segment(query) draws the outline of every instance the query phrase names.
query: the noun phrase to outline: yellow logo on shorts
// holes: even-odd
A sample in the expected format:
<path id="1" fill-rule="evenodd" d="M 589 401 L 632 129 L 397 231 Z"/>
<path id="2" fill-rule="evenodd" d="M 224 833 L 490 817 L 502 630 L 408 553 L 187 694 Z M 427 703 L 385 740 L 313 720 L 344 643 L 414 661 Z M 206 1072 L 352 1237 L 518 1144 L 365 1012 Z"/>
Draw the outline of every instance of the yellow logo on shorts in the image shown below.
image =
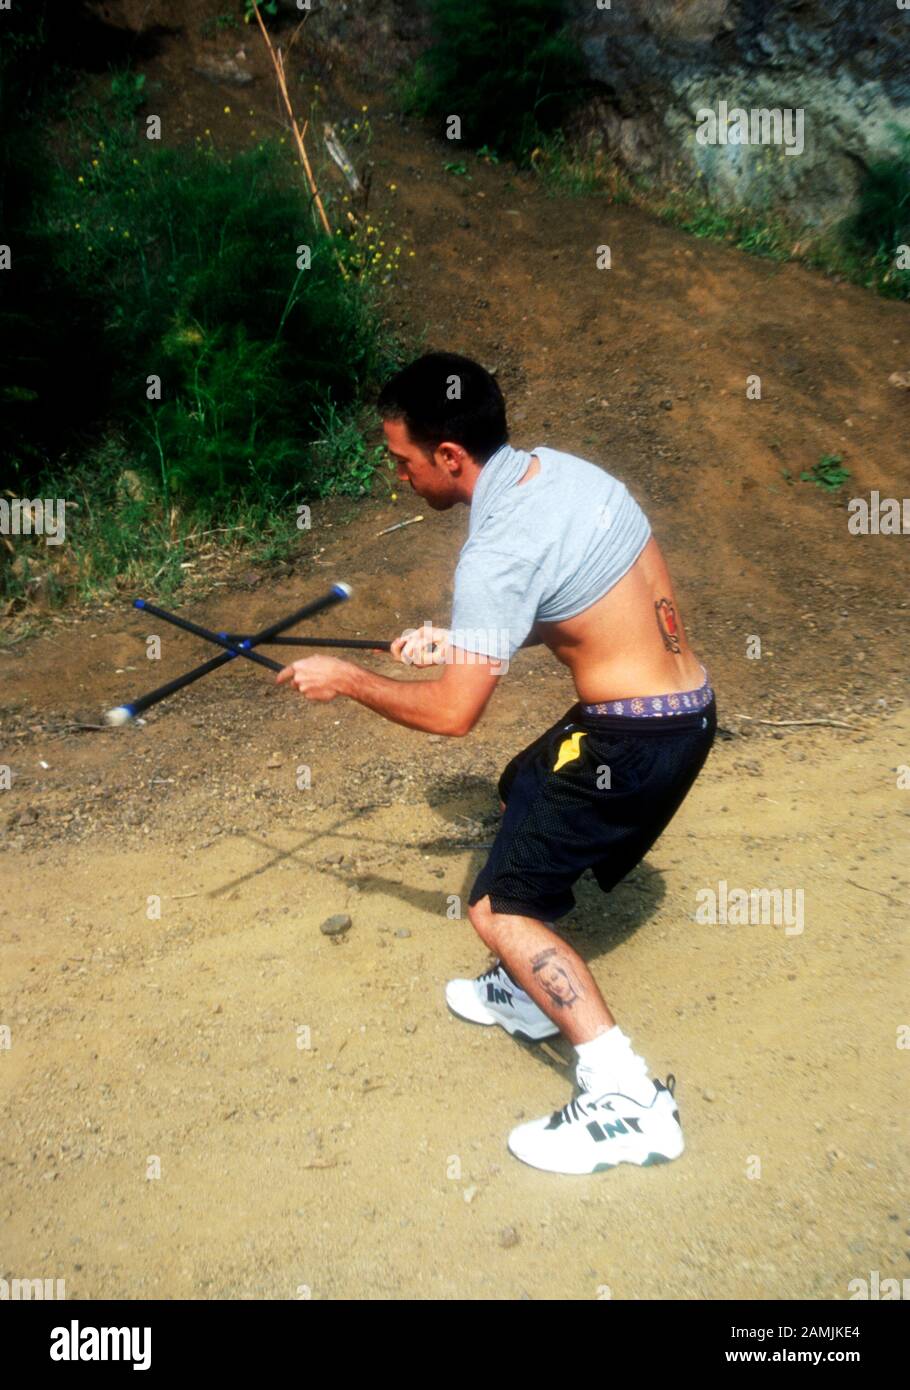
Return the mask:
<path id="1" fill-rule="evenodd" d="M 580 757 L 580 740 L 586 736 L 586 731 L 577 731 L 561 743 L 558 754 L 557 760 L 552 771 L 558 771 L 563 765 Z"/>

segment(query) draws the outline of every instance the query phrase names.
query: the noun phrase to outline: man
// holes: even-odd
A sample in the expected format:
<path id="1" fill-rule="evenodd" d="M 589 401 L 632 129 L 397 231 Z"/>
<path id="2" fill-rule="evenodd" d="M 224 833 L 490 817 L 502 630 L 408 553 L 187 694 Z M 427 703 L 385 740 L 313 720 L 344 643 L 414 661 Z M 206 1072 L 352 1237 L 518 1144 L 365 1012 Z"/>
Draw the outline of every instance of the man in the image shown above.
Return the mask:
<path id="1" fill-rule="evenodd" d="M 399 474 L 435 510 L 470 505 L 469 534 L 456 568 L 451 629 L 412 630 L 393 642 L 392 656 L 403 663 L 444 665 L 438 681 L 405 682 L 378 676 L 351 663 L 319 655 L 296 662 L 277 677 L 313 700 L 348 696 L 397 723 L 422 731 L 462 737 L 474 727 L 518 647 L 544 643 L 571 672 L 579 701 L 505 768 L 498 783 L 504 817 L 491 852 L 469 895 L 469 919 L 498 962 L 478 979 L 449 982 L 447 1004 L 461 1018 L 538 1040 L 563 1032 L 578 1052 L 576 1076 L 582 1094 L 554 1115 L 515 1128 L 508 1140 L 512 1154 L 537 1167 L 562 1173 L 590 1173 L 626 1161 L 643 1166 L 677 1157 L 684 1147 L 671 1081 L 655 1082 L 614 1019 L 584 961 L 550 926 L 575 906 L 571 886 L 588 867 L 608 892 L 641 860 L 681 804 L 709 753 L 716 727 L 716 706 L 706 673 L 689 648 L 666 565 L 646 518 L 623 484 L 591 463 L 540 445 L 531 455 L 509 445 L 504 401 L 496 381 L 477 363 L 453 353 L 431 353 L 412 363 L 388 382 L 378 399 L 386 440 Z"/>

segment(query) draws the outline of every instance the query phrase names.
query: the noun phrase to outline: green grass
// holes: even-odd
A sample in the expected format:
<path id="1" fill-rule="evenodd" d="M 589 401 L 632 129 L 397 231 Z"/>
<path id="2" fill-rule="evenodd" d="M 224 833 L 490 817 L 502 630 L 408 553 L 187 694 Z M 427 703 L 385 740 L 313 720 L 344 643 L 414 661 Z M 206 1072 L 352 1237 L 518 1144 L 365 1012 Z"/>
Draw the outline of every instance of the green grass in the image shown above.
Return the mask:
<path id="1" fill-rule="evenodd" d="M 700 238 L 725 241 L 750 254 L 781 261 L 788 259 L 793 241 L 782 220 L 758 216 L 749 209 L 730 210 L 719 208 L 703 199 L 696 193 L 677 192 L 654 209 L 661 220 Z"/>
<path id="2" fill-rule="evenodd" d="M 629 203 L 634 199 L 630 180 L 620 174 L 617 167 L 597 153 L 582 153 L 574 149 L 562 130 L 541 137 L 530 157 L 530 163 L 537 172 L 548 195 L 552 197 L 604 197 L 615 203 Z"/>
<path id="3" fill-rule="evenodd" d="M 286 556 L 300 544 L 296 508 L 292 498 L 243 499 L 226 508 L 201 498 L 190 511 L 165 502 L 160 490 L 136 473 L 123 441 L 110 436 L 96 453 L 72 468 L 46 476 L 41 495 L 67 499 L 66 541 L 62 546 L 46 546 L 42 538 L 16 538 L 15 553 L 0 561 L 0 586 L 7 605 L 15 609 L 34 599 L 47 609 L 69 602 L 88 603 L 123 593 L 153 592 L 169 598 L 185 586 L 191 572 L 182 566 L 205 572 L 217 548 L 219 564 L 241 551 L 250 562 L 266 563 Z"/>

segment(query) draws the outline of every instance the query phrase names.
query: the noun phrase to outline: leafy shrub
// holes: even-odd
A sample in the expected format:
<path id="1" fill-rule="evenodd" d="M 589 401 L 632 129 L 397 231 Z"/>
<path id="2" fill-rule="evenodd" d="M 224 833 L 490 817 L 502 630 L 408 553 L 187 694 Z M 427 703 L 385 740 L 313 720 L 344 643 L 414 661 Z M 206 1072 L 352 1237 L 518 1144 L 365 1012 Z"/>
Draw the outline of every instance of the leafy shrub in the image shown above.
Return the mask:
<path id="1" fill-rule="evenodd" d="M 273 142 L 228 159 L 205 147 L 166 149 L 144 137 L 145 79 L 128 71 L 114 72 L 107 100 L 86 105 L 73 72 L 59 65 L 66 46 L 47 37 L 46 20 L 61 13 L 38 0 L 29 26 L 0 56 L 0 118 L 11 137 L 0 144 L 0 222 L 13 259 L 0 287 L 0 487 L 15 495 L 66 497 L 72 504 L 66 546 L 48 550 L 23 538 L 0 548 L 0 594 L 15 602 L 53 602 L 139 583 L 163 593 L 180 586 L 190 571 L 183 561 L 201 536 L 209 548 L 242 548 L 267 560 L 297 548 L 295 499 L 364 494 L 381 462 L 358 428 L 379 380 L 398 364 L 398 348 L 382 329 L 377 294 L 390 275 L 389 258 L 314 230 L 307 192 L 287 150 Z"/>
<path id="2" fill-rule="evenodd" d="M 418 63 L 404 94 L 405 108 L 441 124 L 453 112 L 462 118 L 462 137 L 470 147 L 486 147 L 525 161 L 544 133 L 559 127 L 574 104 L 585 75 L 580 51 L 566 32 L 566 7 L 562 0 L 430 0 L 433 45 Z"/>
<path id="3" fill-rule="evenodd" d="M 838 490 L 851 476 L 849 470 L 842 467 L 842 456 L 825 454 L 812 466 L 811 470 L 803 470 L 800 474 L 800 480 L 813 483 L 825 491 L 829 492 Z"/>
<path id="4" fill-rule="evenodd" d="M 865 172 L 859 193 L 857 211 L 848 224 L 848 234 L 868 251 L 892 256 L 900 244 L 910 243 L 910 131 L 893 125 L 891 129 L 896 147 L 894 153 L 872 163 Z"/>
<path id="5" fill-rule="evenodd" d="M 104 324 L 103 358 L 109 387 L 101 405 L 119 421 L 134 420 L 144 441 L 139 463 L 159 476 L 167 496 L 229 497 L 252 487 L 285 490 L 295 485 L 321 492 L 309 446 L 320 434 L 321 413 L 329 402 L 337 409 L 354 408 L 382 365 L 383 354 L 368 284 L 340 276 L 331 240 L 314 230 L 305 197 L 283 149 L 265 145 L 225 160 L 208 148 L 163 150 L 141 137 L 135 124 L 122 118 L 105 125 L 94 121 L 87 150 L 77 169 L 60 167 L 52 202 L 58 266 L 67 284 Z M 145 399 L 150 378 L 161 379 L 161 400 Z"/>

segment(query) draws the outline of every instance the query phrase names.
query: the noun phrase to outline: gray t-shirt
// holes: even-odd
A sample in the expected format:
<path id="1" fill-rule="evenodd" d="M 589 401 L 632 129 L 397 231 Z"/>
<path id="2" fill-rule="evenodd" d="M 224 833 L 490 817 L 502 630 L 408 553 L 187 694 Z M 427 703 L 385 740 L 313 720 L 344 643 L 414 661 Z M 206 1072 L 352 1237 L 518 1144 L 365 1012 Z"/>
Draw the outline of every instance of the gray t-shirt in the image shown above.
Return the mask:
<path id="1" fill-rule="evenodd" d="M 602 597 L 627 573 L 652 535 L 648 520 L 623 483 L 587 460 L 543 446 L 528 452 L 505 445 L 484 464 L 472 496 L 468 538 L 461 551 L 455 574 L 451 632 L 452 646 L 506 662 L 522 644 L 536 621 L 553 622 L 576 616 Z M 532 453 L 541 461 L 537 475 L 517 486 L 529 466 Z"/>

